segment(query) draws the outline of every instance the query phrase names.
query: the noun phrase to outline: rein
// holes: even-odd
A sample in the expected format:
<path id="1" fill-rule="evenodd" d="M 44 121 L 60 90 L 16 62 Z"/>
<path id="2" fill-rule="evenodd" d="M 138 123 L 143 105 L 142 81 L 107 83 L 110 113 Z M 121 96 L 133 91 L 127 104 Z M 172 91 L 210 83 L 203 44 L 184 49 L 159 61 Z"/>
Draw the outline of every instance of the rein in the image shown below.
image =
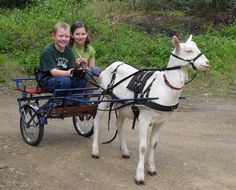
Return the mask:
<path id="1" fill-rule="evenodd" d="M 107 89 L 103 89 L 103 98 L 105 95 L 109 95 L 112 97 L 116 96 L 112 93 L 112 89 L 114 88 L 126 80 L 135 75 L 144 71 L 164 71 L 181 69 L 181 66 L 176 66 L 167 68 L 159 69 L 142 69 L 135 72 L 122 79 L 116 83 L 114 84 L 115 79 L 116 77 L 116 73 L 118 69 L 122 64 L 119 64 L 112 72 L 112 77 L 111 81 L 107 87 Z M 139 108 L 134 104 L 138 103 L 139 104 L 136 98 L 134 98 L 134 102 L 129 102 L 131 103 L 124 104 L 114 109 L 112 108 L 114 103 L 110 103 L 109 115 L 108 124 L 108 128 L 109 130 L 110 117 L 111 111 L 115 111 L 126 106 L 131 105 L 131 106 L 134 116 L 132 129 L 134 129 L 136 119 L 138 119 L 139 113 Z M 155 110 L 163 111 L 167 112 L 171 112 L 175 111 L 178 107 L 178 103 L 175 105 L 169 106 L 165 106 L 152 102 L 143 102 L 142 104 L 145 106 Z M 194 58 L 190 60 L 188 59 L 184 59 L 172 53 L 171 54 L 171 55 L 178 59 L 188 62 L 192 67 L 192 68 L 196 70 L 197 69 L 194 64 L 194 60 L 195 61 L 203 54 L 201 53 L 199 54 Z M 176 90 L 180 90 L 184 88 L 182 87 L 176 87 L 170 84 L 164 73 L 163 77 L 166 84 L 169 88 Z M 117 131 L 112 139 L 108 141 L 103 143 L 104 144 L 110 143 L 111 142 L 115 139 L 117 135 Z M 185 83 L 188 84 L 196 77 L 196 73 L 189 82 Z M 150 90 L 153 80 L 146 90 Z M 99 110 L 102 111 L 107 111 L 105 110 Z M 145 94 L 141 94 L 142 96 Z"/>
<path id="2" fill-rule="evenodd" d="M 167 68 L 159 69 L 142 69 L 135 72 L 122 79 L 116 83 L 112 85 L 109 85 L 107 89 L 105 91 L 104 89 L 104 94 L 111 93 L 112 89 L 114 88 L 129 78 L 141 72 L 146 71 L 161 71 L 172 70 L 176 70 L 181 69 L 181 66 L 176 66 Z M 118 66 L 120 66 L 119 64 Z"/>
<path id="3" fill-rule="evenodd" d="M 109 95 L 112 97 L 117 97 L 112 93 L 112 89 L 114 88 L 126 80 L 141 72 L 146 71 L 168 71 L 181 69 L 181 66 L 175 66 L 166 68 L 158 69 L 142 69 L 135 72 L 122 79 L 116 83 L 114 84 L 115 79 L 117 70 L 118 70 L 118 66 L 119 67 L 123 64 L 119 64 L 112 72 L 112 77 L 111 81 L 107 87 L 107 89 L 105 89 L 101 87 L 103 91 L 102 93 L 104 98 L 105 95 Z M 165 75 L 163 75 L 164 79 L 164 80 L 169 87 L 176 90 L 180 90 L 184 87 L 180 87 L 180 88 L 172 86 L 167 79 Z M 114 111 L 123 107 L 129 105 L 137 103 L 137 101 L 134 101 L 134 102 L 127 104 L 125 104 L 119 107 L 114 110 L 112 107 L 114 103 L 111 105 L 110 106 L 109 112 Z M 195 75 L 187 84 L 191 82 L 196 76 L 196 73 Z M 199 55 L 192 60 L 195 60 L 201 55 Z M 102 111 L 107 111 L 105 110 L 99 110 Z M 182 60 L 185 60 L 181 58 L 179 58 Z M 164 111 L 165 109 L 161 110 Z M 99 84 L 98 86 L 100 87 Z M 186 59 L 185 61 L 187 61 Z"/>

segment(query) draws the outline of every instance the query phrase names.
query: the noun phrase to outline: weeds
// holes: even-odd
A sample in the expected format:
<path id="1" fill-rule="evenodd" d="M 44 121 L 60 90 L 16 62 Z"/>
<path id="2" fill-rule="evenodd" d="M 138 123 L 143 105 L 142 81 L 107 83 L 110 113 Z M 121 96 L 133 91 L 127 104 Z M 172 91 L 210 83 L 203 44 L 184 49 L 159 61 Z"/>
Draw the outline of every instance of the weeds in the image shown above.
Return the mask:
<path id="1" fill-rule="evenodd" d="M 60 1 L 54 0 L 39 1 L 37 6 L 28 7 L 21 10 L 15 9 L 11 10 L 5 9 L 0 9 L 1 16 L 0 19 L 0 65 L 1 69 L 0 74 L 0 83 L 6 83 L 12 77 L 24 73 L 32 76 L 34 67 L 38 64 L 40 53 L 47 44 L 51 42 L 51 38 L 50 34 L 52 26 L 59 21 L 65 21 L 71 24 L 76 20 L 83 20 L 88 26 L 92 35 L 92 44 L 96 50 L 96 60 L 98 65 L 104 68 L 113 62 L 119 60 L 135 66 L 139 68 L 143 67 L 148 68 L 154 67 L 159 68 L 166 67 L 170 53 L 172 49 L 171 39 L 164 35 L 151 36 L 146 33 L 126 24 L 122 23 L 123 14 L 133 14 L 128 2 L 123 2 L 111 1 L 113 2 L 95 0 L 91 1 L 65 0 Z M 234 24 L 229 26 L 221 26 L 217 32 L 214 28 L 209 28 L 208 32 L 194 37 L 194 39 L 203 53 L 209 58 L 212 64 L 212 68 L 210 73 L 210 78 L 226 81 L 229 79 L 235 84 L 236 76 L 236 43 L 235 39 L 236 33 L 236 28 Z M 9 68 L 15 70 L 9 74 Z"/>

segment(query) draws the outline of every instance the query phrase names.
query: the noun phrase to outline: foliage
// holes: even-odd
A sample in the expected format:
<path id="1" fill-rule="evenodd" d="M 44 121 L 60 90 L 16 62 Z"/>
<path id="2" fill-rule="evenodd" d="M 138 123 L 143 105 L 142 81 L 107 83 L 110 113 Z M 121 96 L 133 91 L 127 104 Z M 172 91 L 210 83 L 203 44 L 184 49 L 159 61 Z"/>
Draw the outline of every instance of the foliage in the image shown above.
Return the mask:
<path id="1" fill-rule="evenodd" d="M 169 55 L 171 49 L 170 45 L 170 40 L 166 37 L 156 37 L 155 39 L 151 39 L 146 33 L 137 32 L 135 29 L 125 25 L 118 25 L 118 24 L 109 29 L 102 33 L 106 35 L 101 35 L 94 45 L 97 51 L 97 59 L 100 65 L 106 66 L 113 62 L 118 60 L 123 61 L 132 65 L 139 67 L 162 67 L 166 66 L 167 62 L 166 61 Z"/>
<path id="2" fill-rule="evenodd" d="M 46 1 L 38 1 L 37 6 L 28 7 L 22 10 L 16 9 L 11 10 L 7 9 L 0 9 L 0 32 L 1 36 L 0 41 L 0 84 L 5 82 L 13 75 L 10 75 L 7 68 L 15 69 L 13 73 L 16 76 L 18 71 L 31 75 L 34 67 L 38 64 L 38 58 L 40 53 L 47 44 L 51 42 L 51 38 L 50 34 L 52 26 L 59 21 L 65 21 L 71 24 L 76 20 L 82 20 L 87 24 L 91 32 L 92 44 L 96 50 L 96 61 L 98 65 L 104 68 L 114 61 L 120 60 L 135 66 L 139 68 L 143 67 L 148 68 L 152 67 L 159 68 L 166 67 L 170 53 L 172 49 L 171 38 L 164 35 L 151 36 L 143 31 L 139 31 L 135 28 L 127 25 L 122 22 L 125 17 L 124 15 L 133 14 L 129 0 L 120 1 L 116 0 L 112 1 L 105 0 L 101 1 L 97 0 L 92 0 L 88 1 L 84 0 L 48 0 Z M 236 56 L 236 44 L 235 40 L 236 32 L 236 25 L 222 26 L 217 30 L 213 28 L 209 27 L 208 32 L 194 37 L 194 39 L 204 54 L 209 58 L 212 63 L 212 68 L 210 74 L 213 78 L 225 79 L 230 78 L 234 81 L 236 80 L 235 74 L 236 70 L 235 64 Z M 185 36 L 181 41 L 188 38 Z"/>
<path id="3" fill-rule="evenodd" d="M 136 6 L 140 7 L 144 7 L 146 9 L 171 9 L 181 9 L 186 10 L 192 9 L 201 10 L 220 11 L 227 11 L 232 10 L 236 11 L 236 4 L 235 0 L 219 0 L 221 1 L 213 0 L 197 0 L 199 1 L 191 0 L 187 1 L 181 0 L 171 0 L 173 1 L 165 0 L 135 0 Z"/>
<path id="4" fill-rule="evenodd" d="M 199 47 L 201 48 L 202 52 L 206 52 L 206 55 L 212 64 L 210 65 L 212 66 L 210 74 L 216 78 L 218 77 L 221 78 L 231 78 L 231 79 L 235 78 L 236 66 L 235 67 L 236 53 L 236 44 L 235 40 L 231 37 L 229 38 L 226 36 L 222 35 L 222 33 L 207 33 L 209 34 L 201 35 L 197 36 L 195 41 L 196 41 Z"/>
<path id="5" fill-rule="evenodd" d="M 0 84 L 3 83 L 8 86 L 11 81 L 8 79 L 10 79 L 14 77 L 23 77 L 25 74 L 24 68 L 16 64 L 14 60 L 10 58 L 5 55 L 0 54 Z"/>
<path id="6" fill-rule="evenodd" d="M 11 11 L 7 10 L 1 10 L 0 27 L 1 38 L 0 41 L 0 52 L 14 57 L 20 65 L 26 65 L 28 71 L 32 71 L 32 70 L 38 62 L 38 56 L 40 52 L 51 40 L 50 35 L 51 29 L 54 24 L 59 21 L 65 21 L 70 23 L 73 19 L 73 11 L 75 6 L 77 6 L 77 1 L 73 0 L 67 1 L 69 0 L 56 1 L 58 0 L 52 0 L 48 1 L 44 1 L 37 6 L 33 7 L 29 7 L 23 10 L 15 9 Z"/>

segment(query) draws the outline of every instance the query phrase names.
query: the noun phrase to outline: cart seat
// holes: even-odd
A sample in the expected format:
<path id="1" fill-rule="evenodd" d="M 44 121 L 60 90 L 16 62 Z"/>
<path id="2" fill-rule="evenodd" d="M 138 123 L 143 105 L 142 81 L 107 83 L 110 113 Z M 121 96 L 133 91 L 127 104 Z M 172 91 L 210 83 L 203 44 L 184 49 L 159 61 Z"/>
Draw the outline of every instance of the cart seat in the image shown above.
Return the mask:
<path id="1" fill-rule="evenodd" d="M 24 88 L 18 87 L 20 88 L 16 88 L 16 90 L 29 94 L 39 94 L 43 93 L 43 90 L 42 89 L 38 87 Z"/>

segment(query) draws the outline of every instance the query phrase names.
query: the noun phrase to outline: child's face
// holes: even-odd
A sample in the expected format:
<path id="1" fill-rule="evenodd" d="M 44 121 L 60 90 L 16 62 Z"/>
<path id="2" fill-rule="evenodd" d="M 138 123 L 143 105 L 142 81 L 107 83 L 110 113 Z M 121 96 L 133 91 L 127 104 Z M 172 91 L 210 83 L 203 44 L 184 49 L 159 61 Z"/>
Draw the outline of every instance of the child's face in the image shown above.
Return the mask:
<path id="1" fill-rule="evenodd" d="M 52 34 L 53 40 L 54 38 L 55 43 L 57 46 L 57 47 L 61 48 L 65 48 L 66 45 L 68 45 L 70 38 L 70 30 L 68 29 L 58 28 L 57 32 Z"/>
<path id="2" fill-rule="evenodd" d="M 88 38 L 88 33 L 86 31 L 84 27 L 80 27 L 82 28 L 77 28 L 72 35 L 72 36 L 74 39 L 74 43 L 79 45 L 83 45 L 85 43 L 87 36 Z"/>

